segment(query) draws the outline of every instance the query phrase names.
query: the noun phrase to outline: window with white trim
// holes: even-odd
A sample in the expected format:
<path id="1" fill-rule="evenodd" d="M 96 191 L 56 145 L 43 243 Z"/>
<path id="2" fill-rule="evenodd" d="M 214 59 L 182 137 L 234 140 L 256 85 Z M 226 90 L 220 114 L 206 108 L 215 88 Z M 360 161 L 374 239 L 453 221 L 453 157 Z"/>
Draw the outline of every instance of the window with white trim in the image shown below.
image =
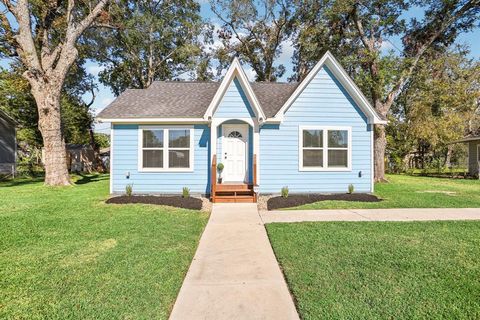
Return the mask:
<path id="1" fill-rule="evenodd" d="M 305 127 L 300 127 L 299 138 L 300 151 L 299 149 L 300 170 L 318 171 L 327 170 L 335 171 L 336 170 L 349 170 L 350 166 L 351 131 L 350 128 L 345 128 Z"/>
<path id="2" fill-rule="evenodd" d="M 191 170 L 193 167 L 192 161 L 193 153 L 193 129 L 189 128 L 141 128 L 141 138 L 140 169 L 147 171 L 174 171 Z"/>

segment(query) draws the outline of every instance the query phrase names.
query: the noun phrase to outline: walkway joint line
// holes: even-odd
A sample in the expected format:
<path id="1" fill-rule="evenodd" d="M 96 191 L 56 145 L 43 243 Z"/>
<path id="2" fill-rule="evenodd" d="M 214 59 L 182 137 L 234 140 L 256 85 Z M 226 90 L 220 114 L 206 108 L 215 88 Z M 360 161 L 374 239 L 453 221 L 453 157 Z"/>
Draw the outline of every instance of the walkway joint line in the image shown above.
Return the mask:
<path id="1" fill-rule="evenodd" d="M 227 204 L 222 203 L 213 205 L 211 216 L 200 240 L 199 246 L 181 288 L 170 317 L 171 320 L 206 319 L 299 319 L 294 303 L 269 241 L 261 216 L 258 211 L 256 204 Z"/>

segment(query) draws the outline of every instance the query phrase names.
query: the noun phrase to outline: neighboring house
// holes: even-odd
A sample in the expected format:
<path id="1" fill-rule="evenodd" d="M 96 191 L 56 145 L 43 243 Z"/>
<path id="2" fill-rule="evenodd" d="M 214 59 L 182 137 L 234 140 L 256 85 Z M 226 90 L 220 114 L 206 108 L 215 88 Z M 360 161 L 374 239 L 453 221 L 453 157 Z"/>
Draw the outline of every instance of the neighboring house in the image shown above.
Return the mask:
<path id="1" fill-rule="evenodd" d="M 14 175 L 15 171 L 16 163 L 16 134 L 15 121 L 4 112 L 0 109 L 0 175 Z"/>
<path id="2" fill-rule="evenodd" d="M 474 132 L 466 136 L 462 139 L 452 142 L 455 143 L 466 143 L 468 150 L 468 167 L 469 175 L 474 176 L 480 177 L 480 130 L 476 131 L 478 132 Z"/>
<path id="3" fill-rule="evenodd" d="M 105 147 L 107 148 L 101 148 L 99 151 L 99 155 L 102 162 L 103 166 L 105 169 L 105 170 L 109 170 L 110 166 L 110 147 Z"/>
<path id="4" fill-rule="evenodd" d="M 90 172 L 95 171 L 94 164 L 95 156 L 93 148 L 89 145 L 79 144 L 66 144 L 66 157 L 67 167 L 70 172 Z M 42 147 L 42 163 L 44 158 L 44 150 Z"/>
<path id="5" fill-rule="evenodd" d="M 77 144 L 66 144 L 67 154 L 67 167 L 70 172 L 90 172 L 94 171 L 94 164 L 95 156 L 93 148 L 89 145 Z"/>
<path id="6" fill-rule="evenodd" d="M 359 192 L 373 192 L 373 124 L 385 123 L 332 55 L 327 52 L 301 83 L 250 83 L 236 58 L 221 82 L 190 82 L 186 81 L 154 82 L 148 89 L 128 89 L 98 115 L 99 120 L 111 123 L 111 193 L 124 193 L 126 185 L 132 185 L 134 193 L 180 193 L 183 187 L 188 187 L 192 193 L 211 194 L 214 201 L 245 202 L 256 201 L 254 191 L 264 194 L 279 193 L 282 187 L 288 186 L 290 193 L 317 193 L 346 192 L 350 183 Z M 224 165 L 221 185 L 217 181 L 218 175 L 215 165 L 221 161 Z"/>

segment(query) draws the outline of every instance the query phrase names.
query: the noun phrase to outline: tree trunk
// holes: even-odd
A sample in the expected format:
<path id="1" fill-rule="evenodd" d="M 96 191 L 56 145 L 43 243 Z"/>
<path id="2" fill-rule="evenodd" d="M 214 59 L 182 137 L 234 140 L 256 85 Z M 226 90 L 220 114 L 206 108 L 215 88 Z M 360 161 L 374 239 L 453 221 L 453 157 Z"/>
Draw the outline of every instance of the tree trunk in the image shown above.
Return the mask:
<path id="1" fill-rule="evenodd" d="M 374 133 L 374 176 L 376 182 L 386 182 L 385 175 L 385 163 L 386 143 L 387 145 L 385 127 L 384 125 L 376 125 Z"/>
<path id="2" fill-rule="evenodd" d="M 451 167 L 451 160 L 453 152 L 453 147 L 452 145 L 448 145 L 447 148 L 447 152 L 444 164 L 444 167 L 448 169 Z"/>
<path id="3" fill-rule="evenodd" d="M 34 96 L 38 107 L 39 121 L 38 126 L 43 138 L 44 150 L 45 184 L 51 186 L 55 186 L 70 185 L 70 180 L 67 166 L 66 149 L 64 137 L 62 131 L 61 123 L 60 100 L 61 88 L 53 88 L 47 85 L 42 85 L 40 90 L 35 90 Z"/>

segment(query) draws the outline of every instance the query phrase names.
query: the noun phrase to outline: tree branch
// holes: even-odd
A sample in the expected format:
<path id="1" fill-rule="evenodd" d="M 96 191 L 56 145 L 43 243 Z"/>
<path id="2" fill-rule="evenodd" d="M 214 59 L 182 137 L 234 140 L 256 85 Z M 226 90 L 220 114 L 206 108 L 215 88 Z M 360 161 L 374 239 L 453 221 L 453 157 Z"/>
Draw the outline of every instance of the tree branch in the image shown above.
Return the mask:
<path id="1" fill-rule="evenodd" d="M 19 0 L 15 7 L 8 1 L 4 2 L 15 17 L 18 23 L 18 33 L 15 37 L 15 39 L 18 44 L 17 50 L 22 59 L 23 62 L 28 71 L 30 76 L 38 77 L 38 73 L 43 72 L 32 35 L 30 13 L 27 0 Z"/>
<path id="2" fill-rule="evenodd" d="M 450 27 L 452 23 L 453 23 L 469 10 L 480 4 L 480 1 L 476 0 L 474 1 L 469 1 L 456 12 L 447 19 L 445 19 L 442 15 L 440 27 L 436 28 L 436 31 L 432 33 L 430 37 L 423 43 L 419 46 L 412 58 L 413 59 L 410 65 L 402 75 L 392 89 L 388 94 L 385 100 L 384 105 L 389 109 L 395 99 L 401 91 L 403 87 L 411 76 L 413 72 L 417 66 L 420 59 L 424 54 L 429 47 L 434 43 L 436 39 Z"/>

